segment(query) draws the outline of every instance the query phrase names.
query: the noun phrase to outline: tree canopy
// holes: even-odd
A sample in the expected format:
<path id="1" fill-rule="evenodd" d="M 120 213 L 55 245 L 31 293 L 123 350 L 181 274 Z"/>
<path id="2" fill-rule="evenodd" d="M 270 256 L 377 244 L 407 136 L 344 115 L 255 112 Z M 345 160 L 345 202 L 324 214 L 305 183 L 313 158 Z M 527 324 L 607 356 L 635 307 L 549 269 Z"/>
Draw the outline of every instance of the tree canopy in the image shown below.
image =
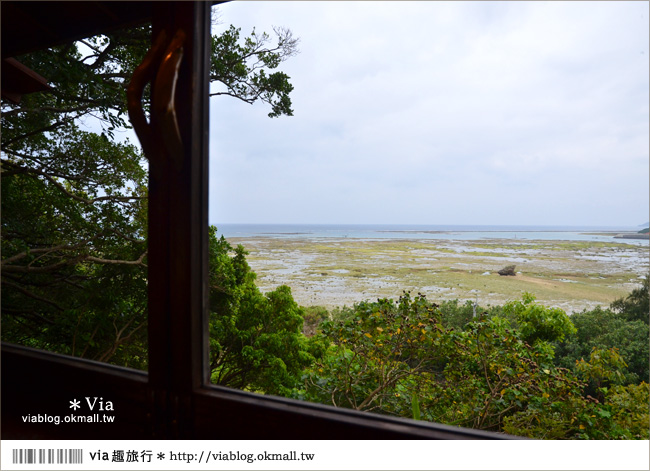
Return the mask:
<path id="1" fill-rule="evenodd" d="M 315 338 L 311 340 L 302 334 L 304 310 L 292 299 L 290 287 L 284 285 L 263 295 L 255 283 L 256 276 L 246 261 L 246 250 L 240 245 L 234 248 L 223 237 L 217 238 L 217 227 L 211 226 L 210 231 L 210 366 L 212 382 L 220 385 L 286 396 L 297 385 L 303 369 L 311 364 L 322 352 L 322 343 Z"/>
<path id="2" fill-rule="evenodd" d="M 118 31 L 25 55 L 17 59 L 47 79 L 52 91 L 24 95 L 20 103 L 2 102 L 2 272 L 3 340 L 87 358 L 142 368 L 146 367 L 147 269 L 147 165 L 139 146 L 118 137 L 131 126 L 127 118 L 126 91 L 130 77 L 150 46 L 151 26 L 147 25 Z M 276 28 L 273 35 L 255 32 L 242 39 L 239 29 L 233 27 L 212 38 L 210 79 L 216 88 L 212 96 L 229 95 L 249 103 L 262 102 L 271 107 L 271 116 L 292 115 L 288 75 L 276 70 L 286 59 L 296 54 L 298 41 L 288 29 Z"/>
<path id="3" fill-rule="evenodd" d="M 650 390 L 647 382 L 626 375 L 624 353 L 607 344 L 594 348 L 586 357 L 564 363 L 565 356 L 557 355 L 555 341 L 568 342 L 582 332 L 562 310 L 540 306 L 530 293 L 502 307 L 467 318 L 466 307 L 450 302 L 443 308 L 419 295 L 414 298 L 407 291 L 397 302 L 387 299 L 360 303 L 339 313 L 338 318 L 321 323 L 320 334 L 329 344 L 327 353 L 306 370 L 302 387 L 294 392 L 295 397 L 354 409 L 542 439 L 647 439 L 648 401 Z"/>

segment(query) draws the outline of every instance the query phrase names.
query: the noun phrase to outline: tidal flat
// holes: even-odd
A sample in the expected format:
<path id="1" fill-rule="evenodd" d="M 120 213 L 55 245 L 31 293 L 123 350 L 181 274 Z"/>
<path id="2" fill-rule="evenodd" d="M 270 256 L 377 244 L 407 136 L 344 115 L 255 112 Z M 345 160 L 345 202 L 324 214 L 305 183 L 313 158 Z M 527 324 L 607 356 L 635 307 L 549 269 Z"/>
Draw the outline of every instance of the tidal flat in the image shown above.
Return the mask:
<path id="1" fill-rule="evenodd" d="M 405 290 L 426 295 L 428 300 L 437 301 L 458 299 L 462 302 L 478 300 L 481 306 L 495 305 L 521 298 L 522 292 L 530 292 L 544 305 L 561 308 L 569 314 L 598 306 L 606 307 L 613 301 L 630 293 L 648 273 L 650 250 L 647 245 L 635 245 L 616 242 L 492 239 L 471 241 L 461 240 L 291 238 L 249 237 L 229 239 L 230 244 L 242 244 L 249 253 L 247 258 L 251 267 L 257 274 L 257 284 L 264 293 L 284 284 L 290 286 L 294 297 L 301 306 L 323 306 L 329 309 L 384 297 L 397 298 Z M 508 265 L 516 265 L 517 276 L 499 276 L 497 271 Z"/>

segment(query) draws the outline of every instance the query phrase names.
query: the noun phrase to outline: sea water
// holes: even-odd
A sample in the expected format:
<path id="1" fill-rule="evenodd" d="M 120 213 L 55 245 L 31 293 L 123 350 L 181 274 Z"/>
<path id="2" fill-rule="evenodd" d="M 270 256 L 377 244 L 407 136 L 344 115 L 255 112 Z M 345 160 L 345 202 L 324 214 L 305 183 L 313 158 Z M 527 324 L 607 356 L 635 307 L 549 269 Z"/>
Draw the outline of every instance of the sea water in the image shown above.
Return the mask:
<path id="1" fill-rule="evenodd" d="M 636 245 L 649 245 L 649 239 L 625 239 L 615 238 L 616 234 L 637 232 L 639 228 L 621 226 L 617 227 L 589 226 L 520 226 L 442 225 L 363 225 L 345 224 L 341 225 L 321 224 L 227 224 L 217 224 L 218 234 L 230 238 L 270 237 L 277 238 L 342 238 L 365 239 L 428 239 L 451 240 L 485 240 L 490 239 L 590 241 L 613 242 Z"/>

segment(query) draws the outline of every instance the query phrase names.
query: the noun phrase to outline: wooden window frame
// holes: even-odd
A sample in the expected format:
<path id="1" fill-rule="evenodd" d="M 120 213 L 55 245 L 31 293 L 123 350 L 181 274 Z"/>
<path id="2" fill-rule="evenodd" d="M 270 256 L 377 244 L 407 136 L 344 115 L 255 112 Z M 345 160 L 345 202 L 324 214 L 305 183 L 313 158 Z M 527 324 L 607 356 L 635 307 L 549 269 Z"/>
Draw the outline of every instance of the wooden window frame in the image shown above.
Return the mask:
<path id="1" fill-rule="evenodd" d="M 163 29 L 171 34 L 180 29 L 187 33 L 175 100 L 184 153 L 180 168 L 171 161 L 161 139 L 155 139 L 149 166 L 149 369 L 148 373 L 8 344 L 2 344 L 2 439 L 9 439 L 293 439 L 494 439 L 513 438 L 500 434 L 391 417 L 282 398 L 254 394 L 211 385 L 208 357 L 208 147 L 210 19 L 211 2 L 154 2 L 152 10 L 153 36 Z M 109 424 L 72 424 L 24 423 L 20 417 L 27 414 L 63 415 L 69 412 L 69 400 L 98 396 L 114 404 L 115 423 Z M 160 124 L 151 119 L 152 136 L 160 136 Z"/>

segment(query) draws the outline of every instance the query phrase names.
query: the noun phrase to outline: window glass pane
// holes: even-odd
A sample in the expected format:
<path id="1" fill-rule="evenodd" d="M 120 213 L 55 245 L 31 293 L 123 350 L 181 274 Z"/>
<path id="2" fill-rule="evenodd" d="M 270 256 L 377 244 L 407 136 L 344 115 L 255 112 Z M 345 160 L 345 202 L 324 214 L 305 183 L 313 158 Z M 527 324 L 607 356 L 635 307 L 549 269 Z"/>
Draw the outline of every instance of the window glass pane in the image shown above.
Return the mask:
<path id="1" fill-rule="evenodd" d="M 137 139 L 129 129 L 125 91 L 132 72 L 149 48 L 150 27 L 141 27 L 87 39 L 18 57 L 19 62 L 46 79 L 50 90 L 23 95 L 18 103 L 2 100 L 2 338 L 9 342 L 88 359 L 146 370 L 147 353 L 147 169 Z"/>
<path id="2" fill-rule="evenodd" d="M 636 233 L 648 213 L 648 152 L 647 109 L 639 111 L 637 103 L 647 101 L 647 60 L 624 53 L 647 43 L 646 7 L 555 3 L 499 2 L 244 2 L 222 5 L 214 33 L 210 166 L 211 282 L 210 358 L 213 383 L 383 414 L 534 437 L 555 438 L 614 437 L 591 423 L 571 433 L 571 416 L 592 411 L 596 365 L 604 356 L 629 394 L 647 395 L 647 313 L 648 237 Z M 290 27 L 300 52 L 284 50 L 283 30 L 271 25 Z M 588 327 L 591 322 L 618 328 L 616 335 Z M 626 79 L 615 71 L 622 56 L 628 57 Z M 549 404 L 561 404 L 563 412 L 555 418 Z M 594 346 L 608 351 L 589 359 Z M 629 92 L 614 93 L 623 79 Z M 622 116 L 634 117 L 623 132 Z M 646 417 L 645 401 L 635 402 Z M 542 426 L 531 425 L 536 413 Z M 635 30 L 624 38 L 615 33 Z M 639 18 L 632 27 L 626 18 Z"/>

